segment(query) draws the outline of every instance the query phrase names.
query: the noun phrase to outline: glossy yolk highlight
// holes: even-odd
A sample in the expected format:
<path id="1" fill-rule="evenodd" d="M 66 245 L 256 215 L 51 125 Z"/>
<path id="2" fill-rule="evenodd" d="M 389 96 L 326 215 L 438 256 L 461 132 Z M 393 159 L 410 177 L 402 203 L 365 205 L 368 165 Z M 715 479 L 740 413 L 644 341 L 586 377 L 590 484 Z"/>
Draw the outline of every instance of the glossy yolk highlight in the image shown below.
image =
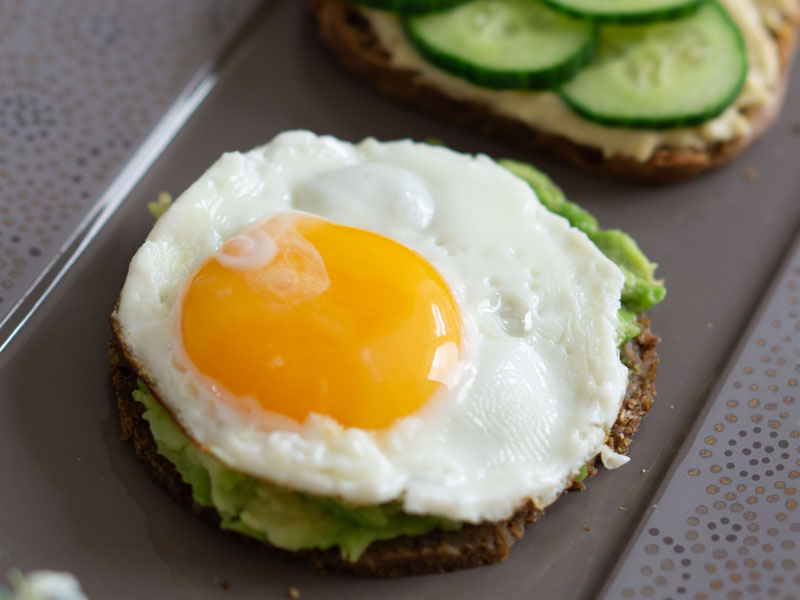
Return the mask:
<path id="1" fill-rule="evenodd" d="M 183 295 L 180 325 L 184 348 L 197 370 L 238 397 L 254 397 L 262 409 L 303 421 L 312 412 L 330 416 L 344 426 L 371 429 L 384 428 L 397 418 L 411 414 L 457 374 L 462 327 L 457 305 L 444 280 L 428 262 L 407 248 L 383 236 L 304 215 L 293 214 L 276 217 L 227 242 L 219 253 L 204 263 L 193 276 Z"/>

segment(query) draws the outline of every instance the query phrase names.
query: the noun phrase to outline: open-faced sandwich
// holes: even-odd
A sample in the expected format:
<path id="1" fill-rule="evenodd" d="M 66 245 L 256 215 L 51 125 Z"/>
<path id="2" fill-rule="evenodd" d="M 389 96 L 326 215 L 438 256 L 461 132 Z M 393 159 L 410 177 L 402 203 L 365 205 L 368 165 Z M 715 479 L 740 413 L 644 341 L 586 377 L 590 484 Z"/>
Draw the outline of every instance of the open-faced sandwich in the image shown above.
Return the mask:
<path id="1" fill-rule="evenodd" d="M 376 575 L 440 572 L 503 560 L 528 523 L 593 470 L 596 459 L 613 468 L 624 463 L 629 440 L 653 401 L 657 338 L 642 313 L 664 298 L 664 286 L 652 277 L 655 268 L 626 233 L 601 229 L 593 217 L 569 201 L 549 179 L 531 166 L 409 141 L 350 143 L 295 130 L 249 152 L 226 154 L 166 210 L 134 257 L 112 318 L 111 365 L 123 432 L 157 479 L 175 496 L 225 529 L 303 556 L 321 568 L 343 568 Z"/>
<path id="2" fill-rule="evenodd" d="M 381 92 L 494 136 L 544 150 L 589 171 L 628 180 L 667 182 L 679 181 L 731 160 L 760 135 L 775 117 L 781 105 L 800 13 L 799 0 L 309 0 L 322 36 L 344 65 Z"/>

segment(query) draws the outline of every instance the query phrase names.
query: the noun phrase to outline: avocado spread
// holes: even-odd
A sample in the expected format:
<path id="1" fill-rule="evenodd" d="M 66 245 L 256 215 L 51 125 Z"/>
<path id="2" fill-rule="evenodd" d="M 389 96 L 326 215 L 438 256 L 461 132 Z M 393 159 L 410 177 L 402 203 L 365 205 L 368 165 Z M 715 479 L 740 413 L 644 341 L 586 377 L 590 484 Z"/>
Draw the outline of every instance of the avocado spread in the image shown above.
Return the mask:
<path id="1" fill-rule="evenodd" d="M 406 514 L 398 501 L 376 506 L 357 506 L 332 498 L 324 498 L 279 487 L 230 469 L 210 454 L 197 447 L 185 434 L 141 380 L 133 398 L 147 408 L 143 416 L 148 422 L 159 453 L 174 465 L 184 482 L 191 486 L 195 502 L 204 507 L 213 507 L 219 514 L 222 528 L 233 530 L 287 550 L 339 548 L 344 558 L 355 562 L 373 541 L 405 535 L 420 536 L 436 529 L 453 530 L 462 527 L 460 523 L 437 517 Z M 565 198 L 563 193 L 546 175 L 526 163 L 501 159 L 500 164 L 528 182 L 546 208 L 568 220 L 571 225 L 585 232 L 603 253 L 617 264 L 626 276 L 622 294 L 618 335 L 620 345 L 638 335 L 637 314 L 652 307 L 663 299 L 665 292 L 662 282 L 653 278 L 656 265 L 648 260 L 630 236 L 618 230 L 602 230 L 593 216 Z M 585 465 L 574 480 L 581 481 L 586 475 Z"/>
<path id="2" fill-rule="evenodd" d="M 148 422 L 159 452 L 176 467 L 184 482 L 191 486 L 194 499 L 200 506 L 216 508 L 221 520 L 221 527 L 239 532 L 287 550 L 339 547 L 344 558 L 355 562 L 372 541 L 393 538 L 401 535 L 418 536 L 436 529 L 457 530 L 462 524 L 437 517 L 413 515 L 403 512 L 400 503 L 394 502 L 377 506 L 355 506 L 336 499 L 319 497 L 278 487 L 230 469 L 214 457 L 198 448 L 184 433 L 141 380 L 133 397 L 147 408 L 143 416 Z"/>

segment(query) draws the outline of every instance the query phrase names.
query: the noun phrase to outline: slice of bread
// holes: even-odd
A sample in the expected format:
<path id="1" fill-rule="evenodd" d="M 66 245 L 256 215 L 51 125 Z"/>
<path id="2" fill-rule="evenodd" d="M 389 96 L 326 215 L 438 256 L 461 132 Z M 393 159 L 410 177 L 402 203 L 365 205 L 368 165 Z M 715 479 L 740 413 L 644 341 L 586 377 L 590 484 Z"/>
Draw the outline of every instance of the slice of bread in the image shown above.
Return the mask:
<path id="1" fill-rule="evenodd" d="M 337 548 L 326 550 L 309 550 L 295 553 L 319 570 L 344 570 L 374 576 L 394 576 L 445 572 L 499 562 L 506 558 L 515 541 L 523 536 L 526 523 L 536 522 L 544 513 L 529 502 L 521 507 L 511 518 L 503 521 L 464 525 L 460 530 L 448 532 L 436 531 L 417 537 L 404 536 L 388 540 L 373 542 L 355 564 L 343 559 Z M 137 366 L 124 355 L 116 327 L 112 321 L 115 337 L 109 345 L 109 358 L 113 384 L 120 416 L 122 439 L 132 441 L 138 458 L 146 465 L 154 479 L 172 496 L 181 503 L 189 505 L 206 521 L 218 526 L 220 519 L 215 510 L 201 506 L 194 502 L 191 489 L 181 478 L 173 465 L 157 452 L 156 445 L 147 422 L 143 417 L 144 407 L 133 398 L 132 393 L 137 387 Z M 659 339 L 650 329 L 649 321 L 643 315 L 639 320 L 641 333 L 623 347 L 622 356 L 630 371 L 628 386 L 618 417 L 609 434 L 608 444 L 617 452 L 625 453 L 642 418 L 651 408 L 655 391 L 654 381 L 658 365 L 657 346 Z M 240 534 L 233 534 L 253 543 L 260 543 Z M 287 555 L 291 553 L 266 545 L 271 549 Z M 574 484 L 573 489 L 582 489 L 584 484 Z M 590 475 L 597 471 L 593 466 L 589 470 Z"/>
<path id="2" fill-rule="evenodd" d="M 645 161 L 618 153 L 608 156 L 601 148 L 576 142 L 509 116 L 482 96 L 480 100 L 453 96 L 412 69 L 396 66 L 391 50 L 384 46 L 363 9 L 345 0 L 307 0 L 317 21 L 319 34 L 344 66 L 372 87 L 386 95 L 416 106 L 447 120 L 479 131 L 487 135 L 545 152 L 592 173 L 621 180 L 652 183 L 671 183 L 687 179 L 731 161 L 761 135 L 775 118 L 781 106 L 790 64 L 796 41 L 797 16 L 800 9 L 795 10 L 795 16 L 771 25 L 770 32 L 777 44 L 780 62 L 780 80 L 767 102 L 757 108 L 746 108 L 741 111 L 750 124 L 748 133 L 725 141 L 709 143 L 703 147 L 681 147 L 657 146 Z"/>

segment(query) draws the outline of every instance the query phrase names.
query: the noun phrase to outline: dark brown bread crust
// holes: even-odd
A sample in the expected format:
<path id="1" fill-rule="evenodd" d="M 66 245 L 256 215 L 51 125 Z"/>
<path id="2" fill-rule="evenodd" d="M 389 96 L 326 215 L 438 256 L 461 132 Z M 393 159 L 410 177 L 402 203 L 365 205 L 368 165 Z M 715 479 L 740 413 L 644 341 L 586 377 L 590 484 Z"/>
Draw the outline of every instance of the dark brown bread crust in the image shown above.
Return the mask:
<path id="1" fill-rule="evenodd" d="M 421 108 L 442 118 L 479 131 L 487 135 L 546 152 L 560 159 L 598 175 L 628 181 L 652 183 L 672 183 L 687 179 L 731 161 L 756 139 L 776 117 L 783 99 L 784 85 L 796 39 L 796 24 L 787 22 L 773 32 L 780 49 L 783 81 L 774 101 L 762 108 L 750 111 L 746 114 L 753 124 L 752 134 L 729 141 L 711 144 L 705 150 L 658 148 L 649 160 L 643 163 L 631 158 L 618 155 L 606 159 L 598 148 L 577 144 L 563 137 L 541 131 L 514 119 L 495 113 L 491 106 L 478 102 L 453 99 L 434 86 L 421 80 L 414 70 L 396 68 L 391 64 L 389 51 L 383 47 L 358 8 L 345 0 L 307 0 L 317 20 L 319 34 L 345 67 L 369 85 L 384 94 Z"/>
<path id="2" fill-rule="evenodd" d="M 464 525 L 459 531 L 447 532 L 437 531 L 417 537 L 404 536 L 371 544 L 355 564 L 344 560 L 337 549 L 296 552 L 318 570 L 343 570 L 374 576 L 394 576 L 445 572 L 499 562 L 506 558 L 515 541 L 523 536 L 526 524 L 538 520 L 544 514 L 529 502 L 523 506 L 508 520 Z M 112 321 L 114 336 L 108 351 L 112 380 L 119 410 L 123 440 L 132 440 L 138 458 L 147 465 L 153 477 L 179 502 L 191 505 L 196 513 L 214 525 L 220 524 L 216 510 L 200 506 L 193 501 L 191 489 L 181 478 L 172 464 L 158 453 L 148 423 L 142 416 L 144 407 L 133 399 L 132 392 L 137 388 L 137 370 L 126 356 L 120 344 L 116 324 Z M 651 408 L 655 391 L 654 381 L 658 364 L 657 351 L 658 337 L 651 332 L 648 319 L 640 316 L 641 334 L 623 348 L 623 360 L 631 367 L 628 388 L 617 420 L 609 434 L 616 451 L 625 453 L 642 418 Z M 574 484 L 573 489 L 582 489 L 584 484 Z M 592 465 L 590 475 L 597 471 Z M 250 542 L 255 540 L 240 536 Z"/>

